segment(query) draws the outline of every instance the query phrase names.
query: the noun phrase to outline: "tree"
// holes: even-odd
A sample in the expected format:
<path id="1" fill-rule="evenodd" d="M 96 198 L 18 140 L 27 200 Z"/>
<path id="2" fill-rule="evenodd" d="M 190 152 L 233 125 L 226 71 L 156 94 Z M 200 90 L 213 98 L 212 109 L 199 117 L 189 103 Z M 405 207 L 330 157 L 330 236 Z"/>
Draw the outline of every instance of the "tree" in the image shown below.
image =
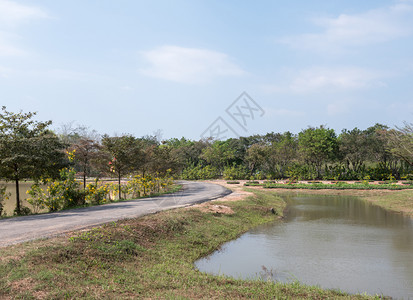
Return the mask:
<path id="1" fill-rule="evenodd" d="M 90 175 L 91 166 L 91 162 L 99 157 L 101 146 L 99 143 L 92 139 L 90 139 L 83 137 L 77 140 L 71 147 L 75 152 L 75 161 L 78 165 L 82 172 L 84 189 L 86 189 L 86 177 Z"/>
<path id="2" fill-rule="evenodd" d="M 10 112 L 3 106 L 0 115 L 0 177 L 5 179 L 14 181 L 16 188 L 16 214 L 21 214 L 21 209 L 19 187 L 19 181 L 26 178 L 38 179 L 44 176 L 56 177 L 60 169 L 65 165 L 63 152 L 64 146 L 55 134 L 46 128 L 52 123 L 51 121 L 41 122 L 31 119 L 37 114 L 31 112 L 25 113 L 21 112 L 17 113 Z"/>
<path id="3" fill-rule="evenodd" d="M 369 158 L 369 153 L 371 153 L 371 150 L 369 150 L 369 141 L 367 132 L 354 127 L 351 131 L 344 129 L 340 135 L 338 139 L 339 143 L 339 149 L 340 157 L 347 167 L 348 169 L 353 171 L 358 174 L 365 163 Z"/>
<path id="4" fill-rule="evenodd" d="M 226 166 L 230 166 L 231 162 L 235 157 L 235 150 L 230 147 L 228 141 L 215 141 L 208 147 L 203 149 L 201 157 L 207 161 L 208 163 L 217 168 L 222 172 L 225 165 Z"/>
<path id="5" fill-rule="evenodd" d="M 172 147 L 165 145 L 159 145 L 159 146 L 153 149 L 153 153 L 151 159 L 150 166 L 150 170 L 155 173 L 160 173 L 158 174 L 164 175 L 168 173 L 168 170 L 174 170 L 178 164 L 177 160 L 176 159 L 172 154 Z"/>
<path id="6" fill-rule="evenodd" d="M 413 166 L 413 123 L 404 122 L 404 126 L 400 128 L 396 126 L 396 129 L 389 130 L 386 135 L 388 139 L 388 144 L 387 146 L 389 151 L 395 156 L 405 161 L 408 165 Z"/>
<path id="7" fill-rule="evenodd" d="M 262 169 L 264 164 L 266 161 L 268 157 L 268 146 L 258 143 L 257 143 L 248 148 L 245 158 L 245 159 L 248 163 L 249 168 L 251 173 L 249 174 L 253 174 L 257 169 Z"/>
<path id="8" fill-rule="evenodd" d="M 118 137 L 110 137 L 104 134 L 102 141 L 103 150 L 108 156 L 109 160 L 107 166 L 109 171 L 116 174 L 118 180 L 119 194 L 119 199 L 121 199 L 121 178 L 126 175 L 129 174 L 137 169 L 142 158 L 142 150 L 141 145 L 136 138 L 130 135 L 125 135 Z"/>
<path id="9" fill-rule="evenodd" d="M 280 135 L 270 143 L 269 150 L 266 166 L 267 171 L 273 175 L 277 175 L 282 178 L 283 177 L 287 167 L 297 158 L 297 151 L 298 145 L 296 136 L 288 131 Z"/>
<path id="10" fill-rule="evenodd" d="M 298 138 L 299 147 L 299 151 L 305 161 L 314 166 L 316 170 L 318 178 L 322 177 L 321 176 L 321 170 L 322 164 L 334 159 L 338 152 L 338 147 L 337 138 L 335 133 L 333 129 L 329 129 L 322 126 L 317 128 L 311 127 L 300 132 Z"/>

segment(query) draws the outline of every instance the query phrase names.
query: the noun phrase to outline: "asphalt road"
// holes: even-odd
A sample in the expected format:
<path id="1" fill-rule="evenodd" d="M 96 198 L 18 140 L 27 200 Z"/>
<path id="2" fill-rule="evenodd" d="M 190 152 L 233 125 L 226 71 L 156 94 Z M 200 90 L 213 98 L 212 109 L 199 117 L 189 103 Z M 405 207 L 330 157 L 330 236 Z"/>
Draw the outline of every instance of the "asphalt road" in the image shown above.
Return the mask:
<path id="1" fill-rule="evenodd" d="M 90 227 L 127 218 L 137 217 L 156 212 L 168 209 L 182 207 L 211 200 L 222 197 L 231 193 L 228 189 L 216 184 L 200 182 L 180 182 L 183 186 L 182 190 L 176 193 L 155 197 L 114 203 L 98 206 L 68 210 L 52 213 L 38 215 L 26 216 L 0 220 L 0 247 L 6 246 L 36 239 L 50 237 L 63 234 L 71 231 Z"/>

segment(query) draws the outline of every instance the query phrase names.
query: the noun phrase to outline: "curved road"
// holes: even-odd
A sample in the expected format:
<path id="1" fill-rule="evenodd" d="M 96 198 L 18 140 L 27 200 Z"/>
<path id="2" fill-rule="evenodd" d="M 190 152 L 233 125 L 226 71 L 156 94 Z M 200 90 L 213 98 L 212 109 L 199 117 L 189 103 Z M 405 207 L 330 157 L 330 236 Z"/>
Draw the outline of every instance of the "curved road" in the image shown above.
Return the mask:
<path id="1" fill-rule="evenodd" d="M 222 197 L 231 193 L 228 189 L 216 184 L 200 182 L 178 182 L 183 185 L 183 189 L 177 193 L 164 195 L 156 197 L 114 203 L 98 206 L 68 210 L 52 213 L 37 215 L 19 217 L 8 219 L 0 220 L 0 247 L 36 239 L 50 237 L 65 233 L 71 231 L 89 227 L 123 219 L 136 217 L 168 209 L 186 206 L 211 200 Z"/>

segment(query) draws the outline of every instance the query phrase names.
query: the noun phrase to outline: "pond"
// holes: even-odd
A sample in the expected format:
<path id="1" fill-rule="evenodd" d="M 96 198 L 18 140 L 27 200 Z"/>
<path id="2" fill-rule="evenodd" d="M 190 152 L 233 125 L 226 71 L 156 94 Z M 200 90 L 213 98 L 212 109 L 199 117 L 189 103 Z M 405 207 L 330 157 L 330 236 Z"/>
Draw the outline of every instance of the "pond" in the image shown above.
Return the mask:
<path id="1" fill-rule="evenodd" d="M 243 235 L 238 239 L 225 244 L 222 249 L 196 262 L 196 267 L 203 272 L 230 276 L 238 278 L 262 278 L 285 282 L 299 281 L 309 285 L 318 285 L 324 288 L 338 289 L 351 293 L 362 293 L 386 295 L 398 298 L 413 299 L 413 220 L 407 217 L 386 211 L 356 198 L 346 197 L 310 195 L 312 196 L 285 196 L 288 205 L 284 221 L 258 227 Z"/>

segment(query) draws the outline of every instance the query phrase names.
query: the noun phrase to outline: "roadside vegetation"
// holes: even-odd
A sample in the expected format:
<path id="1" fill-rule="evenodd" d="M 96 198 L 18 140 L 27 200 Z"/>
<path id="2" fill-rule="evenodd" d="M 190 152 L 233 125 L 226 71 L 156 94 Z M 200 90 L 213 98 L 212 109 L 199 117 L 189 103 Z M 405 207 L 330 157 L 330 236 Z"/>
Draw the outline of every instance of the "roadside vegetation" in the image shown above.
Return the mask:
<path id="1" fill-rule="evenodd" d="M 0 115 L 0 179 L 16 183 L 15 215 L 30 214 L 43 208 L 52 211 L 87 204 L 100 203 L 114 200 L 159 192 L 161 185 L 171 179 L 197 180 L 222 178 L 229 181 L 248 180 L 271 180 L 288 178 L 292 182 L 299 180 L 332 180 L 336 181 L 353 180 L 361 181 L 378 180 L 382 181 L 413 180 L 413 126 L 409 122 L 400 127 L 391 128 L 382 124 L 376 124 L 364 130 L 356 128 L 350 130 L 344 129 L 339 135 L 332 129 L 322 126 L 305 128 L 296 135 L 289 132 L 264 134 L 219 141 L 207 139 L 197 141 L 184 138 L 162 140 L 160 134 L 138 137 L 128 134 L 117 136 L 101 135 L 94 131 L 81 126 L 66 125 L 55 132 L 50 129 L 51 121 L 41 122 L 34 120 L 35 113 L 12 113 L 3 106 Z M 19 186 L 20 180 L 33 180 L 35 184 L 29 192 L 30 208 L 22 207 Z M 347 186 L 343 183 L 333 188 L 361 188 L 365 186 Z M 117 186 L 103 179 L 116 178 Z M 384 184 L 380 188 L 394 189 L 393 185 Z M 0 200 L 7 198 L 7 191 Z M 323 188 L 313 184 L 312 188 Z M 128 180 L 135 183 L 127 185 Z M 97 179 L 91 184 L 90 179 Z"/>
<path id="2" fill-rule="evenodd" d="M 272 192 L 252 190 L 255 195 L 244 200 L 213 203 L 230 207 L 234 213 L 226 214 L 202 211 L 196 207 L 173 210 L 143 217 L 116 222 L 85 231 L 75 232 L 70 236 L 32 242 L 0 249 L 0 298 L 4 297 L 28 299 L 33 298 L 51 299 L 62 298 L 82 299 L 87 298 L 111 299 L 116 298 L 229 298 L 334 299 L 372 299 L 368 296 L 353 296 L 340 292 L 302 285 L 298 282 L 287 284 L 263 280 L 258 273 L 256 280 L 239 280 L 223 276 L 214 276 L 199 272 L 194 267 L 194 261 L 211 253 L 220 247 L 224 242 L 234 239 L 251 228 L 263 223 L 277 221 L 282 214 L 285 204 L 282 199 Z"/>

